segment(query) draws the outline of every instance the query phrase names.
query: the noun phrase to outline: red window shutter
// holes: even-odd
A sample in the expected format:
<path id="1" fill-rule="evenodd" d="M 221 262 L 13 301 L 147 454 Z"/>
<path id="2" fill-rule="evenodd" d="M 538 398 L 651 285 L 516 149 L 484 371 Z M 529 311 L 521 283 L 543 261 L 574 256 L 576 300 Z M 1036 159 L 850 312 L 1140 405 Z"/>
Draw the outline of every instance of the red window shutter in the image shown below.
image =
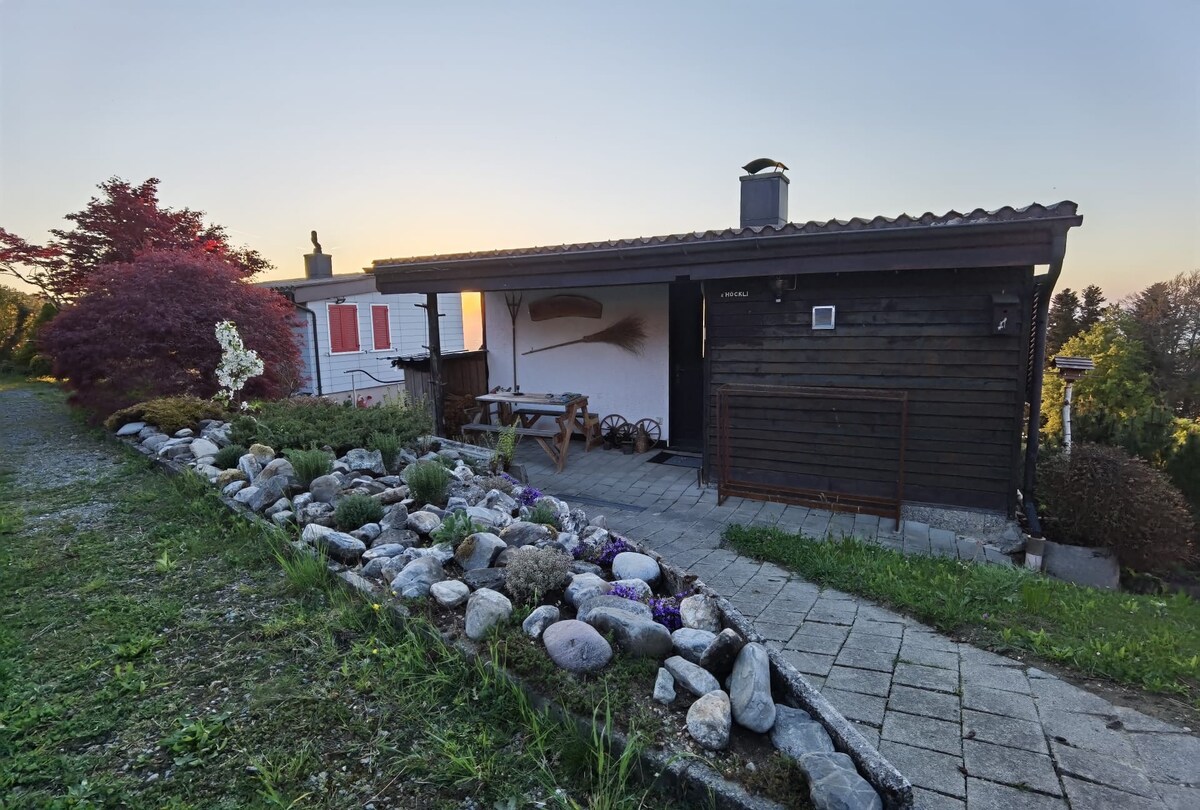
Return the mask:
<path id="1" fill-rule="evenodd" d="M 385 305 L 372 305 L 373 345 L 375 350 L 391 349 L 389 315 L 389 307 Z"/>
<path id="2" fill-rule="evenodd" d="M 357 316 L 357 305 L 329 305 L 329 324 L 331 351 L 336 353 L 358 351 L 360 347 Z"/>

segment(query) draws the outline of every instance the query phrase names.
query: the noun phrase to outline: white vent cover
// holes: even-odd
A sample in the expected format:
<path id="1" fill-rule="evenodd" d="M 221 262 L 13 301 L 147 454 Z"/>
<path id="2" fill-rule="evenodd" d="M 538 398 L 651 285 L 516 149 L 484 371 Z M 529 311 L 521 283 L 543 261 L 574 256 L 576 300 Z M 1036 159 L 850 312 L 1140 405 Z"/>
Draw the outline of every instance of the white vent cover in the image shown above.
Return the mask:
<path id="1" fill-rule="evenodd" d="M 817 330 L 831 330 L 835 328 L 835 306 L 831 305 L 825 305 L 812 307 L 812 329 Z"/>

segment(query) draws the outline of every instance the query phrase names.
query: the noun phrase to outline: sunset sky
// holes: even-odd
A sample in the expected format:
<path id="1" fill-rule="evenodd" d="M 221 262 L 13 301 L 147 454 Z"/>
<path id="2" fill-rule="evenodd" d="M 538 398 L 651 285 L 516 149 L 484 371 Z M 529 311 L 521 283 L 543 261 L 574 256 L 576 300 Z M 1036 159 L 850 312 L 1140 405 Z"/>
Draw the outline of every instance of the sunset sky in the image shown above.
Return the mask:
<path id="1" fill-rule="evenodd" d="M 1200 2 L 1033 2 L 649 3 L 152 2 L 148 0 L 0 0 L 0 226 L 40 243 L 108 177 L 161 178 L 164 204 L 198 208 L 276 264 L 275 277 L 298 276 L 315 227 L 338 272 L 353 272 L 379 258 L 694 231 L 737 225 L 739 167 L 754 157 L 769 156 L 790 165 L 792 220 L 827 219 L 1075 200 L 1086 222 L 1070 236 L 1063 286 L 1098 284 L 1114 299 L 1200 264 Z"/>

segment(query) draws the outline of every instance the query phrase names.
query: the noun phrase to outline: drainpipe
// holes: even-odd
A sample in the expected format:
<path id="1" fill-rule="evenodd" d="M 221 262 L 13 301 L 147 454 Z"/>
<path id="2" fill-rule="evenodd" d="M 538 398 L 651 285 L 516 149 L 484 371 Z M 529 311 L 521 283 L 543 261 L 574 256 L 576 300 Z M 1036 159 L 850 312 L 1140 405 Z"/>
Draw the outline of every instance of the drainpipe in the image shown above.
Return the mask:
<path id="1" fill-rule="evenodd" d="M 1030 535 L 1041 538 L 1042 532 L 1036 509 L 1036 468 L 1040 441 L 1041 405 L 1049 308 L 1053 290 L 1062 269 L 1066 246 L 1066 233 L 1055 234 L 1052 250 L 1052 256 L 1048 273 L 1039 279 L 1042 287 L 1037 314 L 1034 353 L 1033 361 L 1035 365 L 1030 394 L 1030 410 L 1024 473 L 1023 504 Z"/>
<path id="2" fill-rule="evenodd" d="M 294 291 L 288 296 L 295 308 L 307 314 L 311 324 L 313 355 L 313 364 L 316 380 L 316 396 L 322 396 L 323 392 L 319 356 L 317 317 L 314 311 L 298 303 L 294 299 Z"/>

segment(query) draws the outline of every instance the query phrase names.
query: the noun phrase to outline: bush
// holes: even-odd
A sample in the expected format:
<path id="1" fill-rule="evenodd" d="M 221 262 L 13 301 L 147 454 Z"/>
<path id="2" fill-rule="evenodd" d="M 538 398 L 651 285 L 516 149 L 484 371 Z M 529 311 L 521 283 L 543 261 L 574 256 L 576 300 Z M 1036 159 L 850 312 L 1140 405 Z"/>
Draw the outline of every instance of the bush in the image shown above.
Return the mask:
<path id="1" fill-rule="evenodd" d="M 404 478 L 409 488 L 410 495 L 417 504 L 441 504 L 445 502 L 449 484 L 452 477 L 447 469 L 442 464 L 432 461 L 420 461 L 410 465 L 406 470 Z"/>
<path id="2" fill-rule="evenodd" d="M 505 494 L 512 495 L 517 485 L 514 479 L 506 475 L 489 475 L 484 477 L 479 482 L 482 489 L 487 492 L 493 489 L 497 490 Z"/>
<path id="3" fill-rule="evenodd" d="M 384 466 L 389 472 L 393 470 L 397 458 L 404 443 L 397 434 L 378 431 L 373 431 L 369 438 L 366 448 L 372 450 L 377 450 L 381 453 Z"/>
<path id="4" fill-rule="evenodd" d="M 155 426 L 165 433 L 172 434 L 183 428 L 196 428 L 202 419 L 222 419 L 226 415 L 222 406 L 209 400 L 187 395 L 157 398 L 121 409 L 108 416 L 104 421 L 104 427 L 113 432 L 129 422 L 143 421 Z"/>
<path id="5" fill-rule="evenodd" d="M 335 509 L 334 518 L 335 524 L 340 531 L 353 531 L 368 523 L 377 523 L 384 518 L 384 510 L 382 504 L 371 496 L 359 493 L 347 496 L 339 501 Z"/>
<path id="6" fill-rule="evenodd" d="M 328 453 L 322 450 L 313 448 L 308 450 L 290 449 L 282 451 L 292 465 L 298 479 L 306 487 L 310 486 L 314 479 L 329 474 L 332 470 L 333 459 Z"/>
<path id="7" fill-rule="evenodd" d="M 454 512 L 447 515 L 438 528 L 434 530 L 431 536 L 437 543 L 448 543 L 453 546 L 457 546 L 469 535 L 483 530 L 482 526 L 476 523 L 464 512 Z"/>
<path id="8" fill-rule="evenodd" d="M 516 602 L 524 604 L 536 604 L 544 596 L 565 586 L 570 581 L 572 558 L 557 548 L 541 548 L 526 546 L 518 549 L 512 556 L 506 569 L 505 586 Z"/>
<path id="9" fill-rule="evenodd" d="M 1164 470 L 1190 504 L 1195 521 L 1200 525 L 1200 433 L 1189 433 L 1168 459 Z"/>
<path id="10" fill-rule="evenodd" d="M 559 513 L 548 504 L 541 502 L 537 502 L 532 508 L 527 519 L 531 523 L 535 523 L 549 525 L 557 529 L 560 528 L 559 519 Z"/>
<path id="11" fill-rule="evenodd" d="M 369 447 L 375 434 L 391 434 L 403 446 L 432 429 L 431 419 L 423 408 L 399 399 L 386 401 L 370 408 L 348 407 L 322 398 L 297 398 L 263 403 L 256 416 L 240 416 L 233 421 L 232 440 L 248 445 L 257 442 L 278 448 L 301 448 L 328 445 L 339 455 L 352 449 Z"/>
<path id="12" fill-rule="evenodd" d="M 1118 449 L 1085 443 L 1073 446 L 1070 455 L 1055 454 L 1044 457 L 1038 468 L 1038 497 L 1047 529 L 1052 539 L 1071 544 L 1114 549 L 1122 566 L 1149 573 L 1168 573 L 1195 560 L 1195 526 L 1183 497 L 1164 474 L 1152 468 L 1143 460 L 1130 457 Z"/>
<path id="13" fill-rule="evenodd" d="M 231 469 L 237 467 L 240 458 L 248 452 L 245 446 L 233 444 L 220 449 L 215 457 L 214 466 L 220 469 Z"/>
<path id="14" fill-rule="evenodd" d="M 242 270 L 227 261 L 202 251 L 150 250 L 126 264 L 112 264 L 97 270 L 91 287 L 78 301 L 62 310 L 40 333 L 40 348 L 53 358 L 55 375 L 66 378 L 73 404 L 83 406 L 98 417 L 142 400 L 187 394 L 208 399 L 218 391 L 216 372 L 222 354 L 213 328 L 219 321 L 230 320 L 236 324 L 248 348 L 256 351 L 265 363 L 265 373 L 249 380 L 242 392 L 245 398 L 274 398 L 288 394 L 299 381 L 301 365 L 292 327 L 296 320 L 291 304 L 276 291 L 246 283 Z"/>

